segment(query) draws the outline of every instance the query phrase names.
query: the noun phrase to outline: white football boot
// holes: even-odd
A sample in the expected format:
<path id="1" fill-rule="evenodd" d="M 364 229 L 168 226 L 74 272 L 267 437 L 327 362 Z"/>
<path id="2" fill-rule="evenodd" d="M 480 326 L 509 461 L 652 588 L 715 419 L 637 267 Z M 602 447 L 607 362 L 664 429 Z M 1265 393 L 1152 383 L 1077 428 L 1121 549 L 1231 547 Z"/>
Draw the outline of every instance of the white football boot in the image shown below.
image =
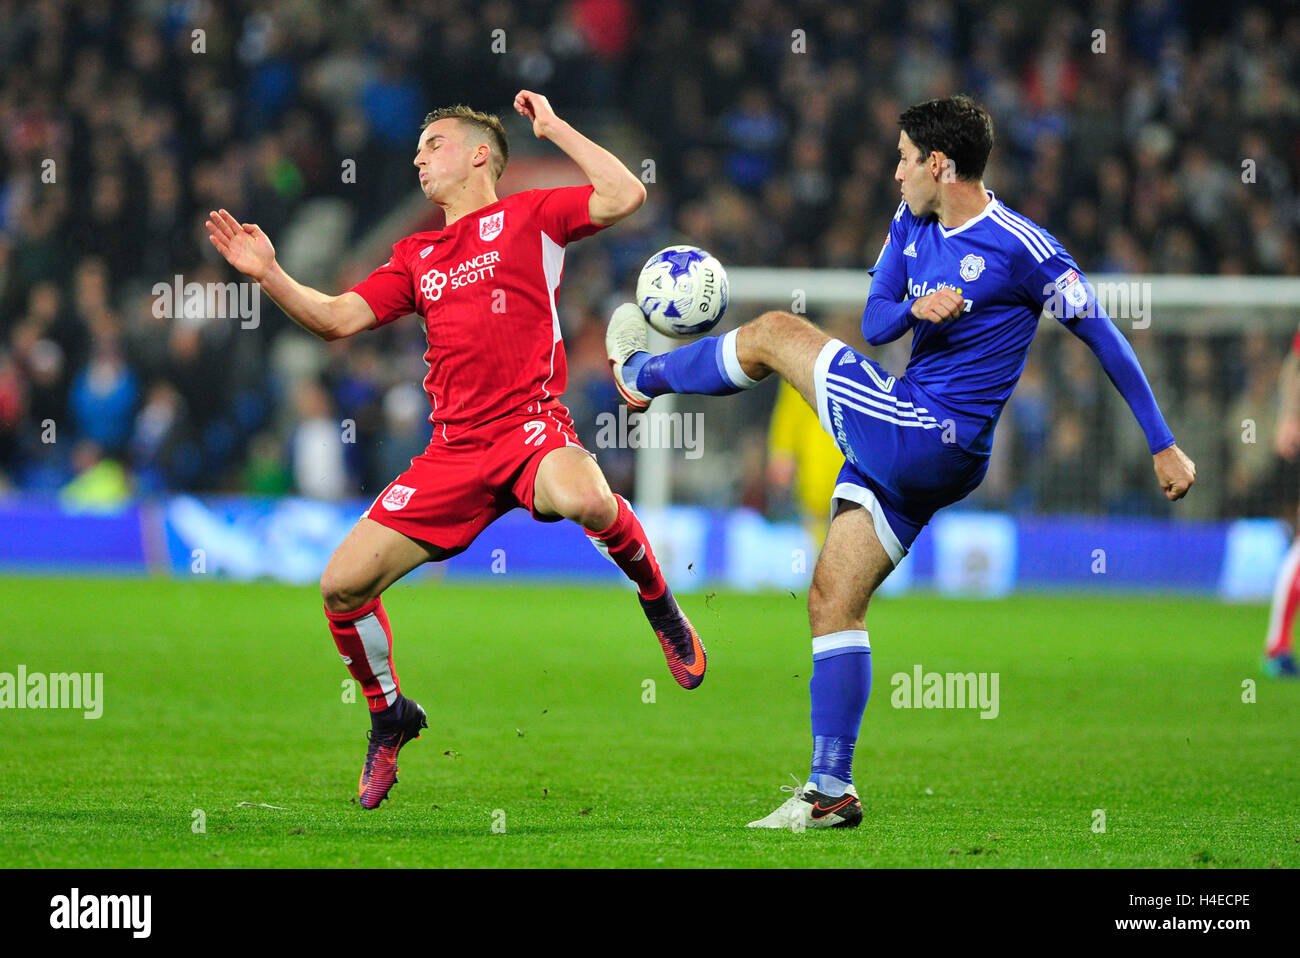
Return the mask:
<path id="1" fill-rule="evenodd" d="M 640 308 L 635 303 L 624 303 L 615 309 L 608 325 L 606 337 L 607 356 L 620 397 L 631 411 L 643 411 L 648 408 L 652 398 L 640 392 L 623 379 L 623 363 L 636 352 L 649 352 L 648 323 Z"/>
<path id="2" fill-rule="evenodd" d="M 853 828 L 860 824 L 863 816 L 862 806 L 856 788 L 850 784 L 845 794 L 837 798 L 829 796 L 811 787 L 811 784 L 782 785 L 780 789 L 793 795 L 774 811 L 762 819 L 750 822 L 747 827 L 754 828 L 784 829 L 800 832 L 810 828 Z"/>

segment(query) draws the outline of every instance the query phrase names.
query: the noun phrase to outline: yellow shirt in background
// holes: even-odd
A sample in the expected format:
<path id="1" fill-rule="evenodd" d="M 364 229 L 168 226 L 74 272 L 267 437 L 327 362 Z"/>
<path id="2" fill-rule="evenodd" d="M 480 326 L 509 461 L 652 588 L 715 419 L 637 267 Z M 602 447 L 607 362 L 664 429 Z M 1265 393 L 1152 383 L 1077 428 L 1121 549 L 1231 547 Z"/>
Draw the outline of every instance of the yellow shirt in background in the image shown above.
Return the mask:
<path id="1" fill-rule="evenodd" d="M 832 439 L 822 429 L 818 415 L 790 384 L 782 380 L 769 427 L 769 457 L 774 460 L 780 458 L 792 459 L 795 463 L 794 500 L 810 527 L 816 528 L 819 541 L 824 534 L 836 477 L 844 462 L 844 457 Z"/>

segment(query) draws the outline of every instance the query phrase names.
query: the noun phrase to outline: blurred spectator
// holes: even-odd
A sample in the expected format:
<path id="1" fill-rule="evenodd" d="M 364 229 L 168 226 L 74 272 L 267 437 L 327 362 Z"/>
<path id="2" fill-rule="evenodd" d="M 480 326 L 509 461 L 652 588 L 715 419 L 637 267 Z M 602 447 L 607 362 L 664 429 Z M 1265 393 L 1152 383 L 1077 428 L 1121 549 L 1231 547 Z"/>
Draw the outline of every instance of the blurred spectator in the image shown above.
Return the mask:
<path id="1" fill-rule="evenodd" d="M 0 348 L 0 467 L 11 471 L 17 463 L 20 450 L 21 429 L 26 409 L 26 389 L 20 369 L 8 353 Z"/>
<path id="2" fill-rule="evenodd" d="M 1225 463 L 1223 440 L 1225 429 L 1221 395 L 1216 382 L 1217 377 L 1215 352 L 1210 342 L 1205 337 L 1194 337 L 1186 342 L 1182 365 L 1181 400 L 1172 410 L 1173 428 L 1194 439 L 1198 474 L 1214 475 L 1223 481 Z M 1192 504 L 1188 511 L 1189 517 L 1213 518 L 1219 505 L 1210 497 L 1203 497 L 1206 501 Z"/>
<path id="3" fill-rule="evenodd" d="M 1228 467 L 1225 471 L 1228 511 L 1232 513 L 1249 513 L 1254 504 L 1265 498 L 1263 487 L 1277 480 L 1276 474 L 1281 465 L 1274 452 L 1270 439 L 1276 431 L 1277 415 L 1276 388 L 1281 364 L 1278 357 L 1267 349 L 1266 341 L 1252 340 L 1256 345 L 1247 358 L 1248 376 L 1245 387 L 1229 407 L 1221 432 L 1224 444 L 1229 451 Z"/>
<path id="4" fill-rule="evenodd" d="M 92 441 L 108 453 L 115 454 L 123 450 L 130 437 L 135 407 L 139 397 L 139 386 L 135 375 L 125 362 L 115 329 L 106 329 L 97 335 L 93 343 L 90 361 L 74 378 L 71 386 L 70 405 L 77 434 Z"/>
<path id="5" fill-rule="evenodd" d="M 65 505 L 75 510 L 112 511 L 127 503 L 131 496 L 131 489 L 126 472 L 120 462 L 104 456 L 102 448 L 90 440 L 82 440 L 75 445 L 71 456 L 75 477 L 62 488 L 60 496 Z"/>
<path id="6" fill-rule="evenodd" d="M 161 494 L 172 488 L 185 488 L 198 481 L 201 465 L 181 395 L 169 382 L 160 381 L 152 384 L 136 418 L 130 448 L 131 458 L 135 465 L 137 482 L 140 492 L 147 494 Z"/>
<path id="7" fill-rule="evenodd" d="M 262 433 L 252 439 L 241 485 L 243 490 L 254 495 L 269 496 L 281 496 L 293 490 L 293 478 L 288 468 L 279 438 L 272 433 Z"/>
<path id="8" fill-rule="evenodd" d="M 291 440 L 291 458 L 295 489 L 303 495 L 321 500 L 338 500 L 349 491 L 341 425 L 334 417 L 328 392 L 318 383 L 307 381 L 299 384 L 294 393 L 294 403 L 297 421 Z"/>
<path id="9" fill-rule="evenodd" d="M 423 452 L 430 439 L 429 406 L 428 397 L 420 387 L 412 383 L 400 383 L 391 387 L 383 397 L 382 408 L 382 428 L 376 460 L 368 476 L 368 489 L 377 491 L 410 466 L 412 460 Z"/>

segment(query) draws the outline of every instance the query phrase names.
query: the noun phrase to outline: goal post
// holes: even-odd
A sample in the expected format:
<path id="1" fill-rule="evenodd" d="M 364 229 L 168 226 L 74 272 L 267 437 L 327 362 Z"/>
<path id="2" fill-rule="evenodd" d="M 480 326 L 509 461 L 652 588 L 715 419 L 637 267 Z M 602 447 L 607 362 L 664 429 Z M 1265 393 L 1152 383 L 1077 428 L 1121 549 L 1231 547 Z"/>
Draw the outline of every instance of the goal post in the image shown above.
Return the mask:
<path id="1" fill-rule="evenodd" d="M 1232 309 L 1236 318 L 1222 328 L 1248 329 L 1251 324 L 1247 309 L 1254 308 L 1295 310 L 1300 307 L 1300 277 L 1223 276 L 1101 273 L 1088 276 L 1104 305 L 1121 291 L 1136 291 L 1162 310 L 1187 307 Z M 866 270 L 832 269 L 799 269 L 745 267 L 728 269 L 731 304 L 771 303 L 770 308 L 789 309 L 801 292 L 810 310 L 819 307 L 839 308 L 865 305 L 872 278 Z"/>
<path id="2" fill-rule="evenodd" d="M 1222 276 L 1100 273 L 1088 275 L 1102 307 L 1126 336 L 1160 337 L 1177 336 L 1247 336 L 1260 333 L 1277 338 L 1294 334 L 1300 323 L 1300 277 Z M 718 332 L 734 328 L 766 309 L 781 309 L 815 317 L 826 312 L 862 310 L 872 281 L 866 269 L 729 268 L 729 308 Z M 637 453 L 637 499 L 640 507 L 654 509 L 673 503 L 673 452 L 660 448 L 640 448 Z M 655 401 L 655 411 L 670 412 L 682 407 L 678 397 L 666 396 Z M 658 353 L 678 343 L 652 332 L 651 348 Z M 1039 328 L 1050 335 L 1061 325 L 1045 312 Z M 709 436 L 715 448 L 719 437 Z"/>

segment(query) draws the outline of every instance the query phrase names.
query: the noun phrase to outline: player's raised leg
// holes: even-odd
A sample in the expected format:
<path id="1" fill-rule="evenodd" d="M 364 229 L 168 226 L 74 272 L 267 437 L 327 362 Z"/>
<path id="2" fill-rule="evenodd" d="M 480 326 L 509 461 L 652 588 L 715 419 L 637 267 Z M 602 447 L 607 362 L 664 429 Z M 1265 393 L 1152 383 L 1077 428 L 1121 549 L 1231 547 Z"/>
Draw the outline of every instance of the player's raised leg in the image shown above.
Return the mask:
<path id="1" fill-rule="evenodd" d="M 623 304 L 614 311 L 606 334 L 607 355 L 621 396 L 630 408 L 645 409 L 654 397 L 667 393 L 689 393 L 709 395 L 731 395 L 752 387 L 774 371 L 791 383 L 815 409 L 814 367 L 817 357 L 831 337 L 806 320 L 787 312 L 771 311 L 723 335 L 702 338 L 663 354 L 653 355 L 648 352 L 648 322 L 635 304 Z"/>
<path id="2" fill-rule="evenodd" d="M 446 557 L 437 547 L 422 543 L 367 518 L 361 518 L 332 556 L 320 581 L 330 631 L 346 666 L 361 686 L 369 706 L 372 724 L 369 744 L 358 787 L 361 807 L 375 809 L 397 781 L 397 756 L 403 744 L 418 737 L 427 724 L 424 710 L 414 701 L 402 696 L 392 656 L 392 632 L 380 595 L 387 587 L 422 563 Z"/>
<path id="3" fill-rule="evenodd" d="M 636 585 L 641 606 L 662 647 L 672 676 L 686 689 L 695 689 L 702 682 L 707 662 L 707 653 L 691 623 L 676 602 L 662 574 L 649 540 L 628 501 L 612 493 L 602 473 L 590 454 L 576 446 L 551 450 L 540 463 L 535 480 L 533 509 L 541 515 L 558 515 L 581 524 L 595 547 L 610 560 Z"/>
<path id="4" fill-rule="evenodd" d="M 809 595 L 809 613 L 812 636 L 813 670 L 810 686 L 813 751 L 808 783 L 791 788 L 793 796 L 766 817 L 750 823 L 750 827 L 796 829 L 820 827 L 855 827 L 862 820 L 862 807 L 852 779 L 852 758 L 871 685 L 871 656 L 865 614 L 871 595 L 893 568 L 893 562 L 878 539 L 871 514 L 859 504 L 836 500 L 838 507 L 816 566 Z"/>

